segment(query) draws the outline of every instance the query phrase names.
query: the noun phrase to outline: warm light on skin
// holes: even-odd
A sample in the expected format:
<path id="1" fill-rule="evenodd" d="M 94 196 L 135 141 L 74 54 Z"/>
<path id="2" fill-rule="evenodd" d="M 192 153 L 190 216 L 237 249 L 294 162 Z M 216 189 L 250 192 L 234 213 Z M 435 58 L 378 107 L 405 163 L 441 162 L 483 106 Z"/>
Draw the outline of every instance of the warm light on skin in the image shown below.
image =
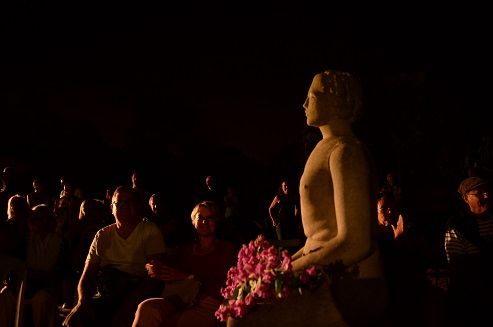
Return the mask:
<path id="1" fill-rule="evenodd" d="M 118 224 L 128 223 L 132 223 L 138 220 L 136 211 L 134 206 L 132 202 L 132 195 L 125 191 L 117 192 L 113 197 L 111 205 L 112 213 L 116 220 Z"/>
<path id="2" fill-rule="evenodd" d="M 200 206 L 197 212 L 192 220 L 193 225 L 200 236 L 204 236 L 214 234 L 216 229 L 216 215 L 214 211 L 209 208 L 204 206 Z"/>
<path id="3" fill-rule="evenodd" d="M 152 195 L 149 199 L 149 205 L 151 209 L 152 212 L 157 215 L 159 210 L 159 200 L 156 195 Z"/>
<path id="4" fill-rule="evenodd" d="M 213 177 L 211 176 L 207 176 L 206 179 L 206 185 L 209 190 L 213 190 L 215 185 L 215 182 Z"/>
<path id="5" fill-rule="evenodd" d="M 386 204 L 384 200 L 379 200 L 377 206 L 377 213 L 378 221 L 380 225 L 387 226 L 389 225 L 391 221 L 391 217 L 393 213 L 393 211 L 391 207 Z"/>
<path id="6" fill-rule="evenodd" d="M 139 179 L 137 173 L 133 173 L 131 177 L 132 185 L 133 188 L 137 188 L 139 184 Z"/>
<path id="7" fill-rule="evenodd" d="M 281 187 L 282 190 L 284 194 L 288 194 L 289 188 L 287 182 L 282 182 Z"/>
<path id="8" fill-rule="evenodd" d="M 490 209 L 489 191 L 486 190 L 474 189 L 465 194 L 463 198 L 469 207 L 471 212 L 476 215 L 480 215 Z"/>
<path id="9" fill-rule="evenodd" d="M 43 190 L 42 184 L 38 180 L 34 180 L 32 184 L 33 188 L 35 192 L 39 192 Z"/>

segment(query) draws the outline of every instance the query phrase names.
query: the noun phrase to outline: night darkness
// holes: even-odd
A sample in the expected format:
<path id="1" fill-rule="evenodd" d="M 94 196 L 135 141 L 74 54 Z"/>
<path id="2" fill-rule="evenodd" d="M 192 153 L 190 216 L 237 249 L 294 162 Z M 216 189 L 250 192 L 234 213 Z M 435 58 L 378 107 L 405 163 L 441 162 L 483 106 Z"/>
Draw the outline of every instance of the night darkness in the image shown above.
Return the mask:
<path id="1" fill-rule="evenodd" d="M 466 172 L 465 161 L 468 156 L 489 168 L 491 128 L 483 113 L 490 108 L 484 99 L 490 88 L 487 84 L 486 23 L 478 16 L 456 15 L 341 15 L 289 5 L 266 5 L 260 8 L 205 6 L 192 8 L 177 4 L 177 8 L 121 7 L 58 4 L 49 6 L 26 5 L 21 8 L 4 8 L 1 12 L 2 53 L 0 59 L 0 166 L 14 165 L 28 178 L 40 175 L 55 179 L 61 174 L 74 174 L 88 187 L 129 182 L 129 170 L 140 168 L 155 176 L 154 183 L 166 182 L 179 191 L 210 173 L 220 174 L 270 199 L 282 174 L 298 178 L 308 151 L 318 137 L 317 132 L 306 127 L 302 107 L 313 74 L 329 68 L 359 71 L 364 83 L 366 115 L 355 127 L 374 155 L 380 173 L 392 168 L 400 172 L 410 192 L 433 194 L 435 189 L 443 190 L 445 198 Z"/>

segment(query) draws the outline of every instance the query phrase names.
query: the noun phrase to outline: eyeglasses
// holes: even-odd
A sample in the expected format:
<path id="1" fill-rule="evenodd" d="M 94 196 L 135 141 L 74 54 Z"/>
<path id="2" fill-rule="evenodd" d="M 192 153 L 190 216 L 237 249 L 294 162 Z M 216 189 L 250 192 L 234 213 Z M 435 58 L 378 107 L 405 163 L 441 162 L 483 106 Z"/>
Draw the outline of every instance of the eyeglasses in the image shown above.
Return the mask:
<path id="1" fill-rule="evenodd" d="M 393 209 L 389 207 L 377 207 L 377 212 L 382 213 L 387 213 L 387 214 L 391 213 Z"/>
<path id="2" fill-rule="evenodd" d="M 212 217 L 206 217 L 199 215 L 197 215 L 194 219 L 194 221 L 199 222 L 199 221 L 206 222 L 215 221 L 216 219 L 217 218 L 210 216 Z"/>
<path id="3" fill-rule="evenodd" d="M 128 207 L 130 203 L 130 201 L 128 200 L 122 200 L 118 201 L 113 201 L 111 204 L 116 207 L 124 207 L 122 206 Z"/>
<path id="4" fill-rule="evenodd" d="M 478 197 L 482 194 L 480 193 L 468 193 L 465 195 L 470 196 L 474 196 Z"/>

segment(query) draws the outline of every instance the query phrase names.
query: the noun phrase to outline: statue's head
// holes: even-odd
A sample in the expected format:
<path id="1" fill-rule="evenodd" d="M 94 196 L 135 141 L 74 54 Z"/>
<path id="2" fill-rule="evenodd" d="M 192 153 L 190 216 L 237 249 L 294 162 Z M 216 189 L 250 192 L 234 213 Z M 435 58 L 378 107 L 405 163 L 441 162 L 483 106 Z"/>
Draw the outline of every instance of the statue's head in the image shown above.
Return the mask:
<path id="1" fill-rule="evenodd" d="M 330 120 L 336 118 L 352 121 L 359 117 L 361 110 L 361 87 L 359 79 L 352 73 L 328 70 L 314 76 L 307 98 L 303 106 L 307 117 L 307 124 L 316 127 L 324 125 Z"/>

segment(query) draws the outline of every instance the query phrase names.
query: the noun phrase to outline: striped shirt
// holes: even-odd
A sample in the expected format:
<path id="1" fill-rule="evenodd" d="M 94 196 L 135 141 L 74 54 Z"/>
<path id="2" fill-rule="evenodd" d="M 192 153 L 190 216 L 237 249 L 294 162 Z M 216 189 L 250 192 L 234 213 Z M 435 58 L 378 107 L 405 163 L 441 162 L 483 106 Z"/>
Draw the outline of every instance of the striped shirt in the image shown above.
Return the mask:
<path id="1" fill-rule="evenodd" d="M 450 259 L 451 255 L 471 255 L 480 253 L 480 249 L 479 244 L 475 243 L 472 241 L 465 238 L 457 228 L 453 227 L 448 227 L 445 233 L 445 251 L 447 258 L 447 260 L 450 264 Z M 479 234 L 481 241 L 487 244 L 493 244 L 493 216 L 489 216 L 482 218 L 475 218 L 478 226 Z"/>

